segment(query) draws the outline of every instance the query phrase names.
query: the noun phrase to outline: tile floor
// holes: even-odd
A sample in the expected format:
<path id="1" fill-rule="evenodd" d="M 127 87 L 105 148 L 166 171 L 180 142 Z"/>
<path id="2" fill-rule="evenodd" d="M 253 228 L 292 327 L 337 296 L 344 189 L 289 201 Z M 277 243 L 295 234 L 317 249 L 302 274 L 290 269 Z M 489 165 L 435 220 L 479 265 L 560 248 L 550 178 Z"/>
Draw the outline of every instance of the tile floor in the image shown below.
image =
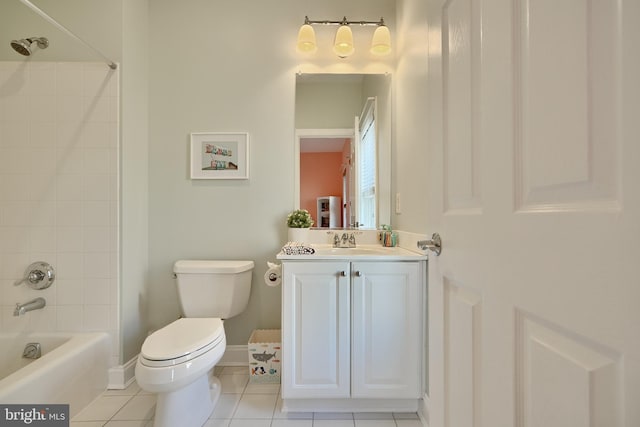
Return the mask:
<path id="1" fill-rule="evenodd" d="M 423 427 L 416 413 L 282 413 L 280 409 L 282 403 L 279 393 L 280 384 L 250 384 L 246 367 L 223 367 L 218 369 L 217 374 L 222 383 L 222 394 L 214 411 L 204 427 Z M 107 390 L 74 417 L 70 422 L 70 427 L 152 427 L 155 407 L 155 395 L 142 390 L 134 383 L 125 390 Z"/>

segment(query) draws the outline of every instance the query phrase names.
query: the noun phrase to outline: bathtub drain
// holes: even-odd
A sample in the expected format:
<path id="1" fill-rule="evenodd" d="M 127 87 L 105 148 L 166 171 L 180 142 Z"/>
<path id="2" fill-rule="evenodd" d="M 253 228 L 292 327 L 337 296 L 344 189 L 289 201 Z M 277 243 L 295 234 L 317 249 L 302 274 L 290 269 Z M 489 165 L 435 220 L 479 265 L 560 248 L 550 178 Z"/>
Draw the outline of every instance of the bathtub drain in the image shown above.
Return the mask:
<path id="1" fill-rule="evenodd" d="M 27 343 L 23 351 L 23 355 L 22 356 L 23 358 L 36 359 L 40 358 L 42 354 L 41 351 L 41 347 L 40 343 Z"/>

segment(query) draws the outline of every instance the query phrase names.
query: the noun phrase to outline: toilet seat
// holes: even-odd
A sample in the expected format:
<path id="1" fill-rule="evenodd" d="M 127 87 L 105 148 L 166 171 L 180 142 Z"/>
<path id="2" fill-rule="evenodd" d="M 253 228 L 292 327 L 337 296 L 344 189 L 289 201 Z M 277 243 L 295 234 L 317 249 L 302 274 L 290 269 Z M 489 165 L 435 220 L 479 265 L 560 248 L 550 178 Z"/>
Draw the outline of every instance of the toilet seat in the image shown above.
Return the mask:
<path id="1" fill-rule="evenodd" d="M 209 351 L 225 341 L 224 329 L 222 320 L 218 318 L 181 318 L 150 335 L 143 343 L 139 359 L 142 365 L 153 367 L 168 367 L 187 362 Z"/>

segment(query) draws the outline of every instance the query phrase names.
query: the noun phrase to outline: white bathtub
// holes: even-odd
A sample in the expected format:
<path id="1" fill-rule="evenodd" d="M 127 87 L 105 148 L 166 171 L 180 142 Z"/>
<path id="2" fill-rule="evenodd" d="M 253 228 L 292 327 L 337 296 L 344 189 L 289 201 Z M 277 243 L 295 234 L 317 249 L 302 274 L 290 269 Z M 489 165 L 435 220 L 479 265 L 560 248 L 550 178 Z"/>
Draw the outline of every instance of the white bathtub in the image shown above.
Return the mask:
<path id="1" fill-rule="evenodd" d="M 33 333 L 16 334 L 4 333 L 0 334 L 0 403 L 47 404 L 69 404 L 71 418 L 106 389 L 110 350 L 108 334 L 102 333 Z M 22 352 L 26 343 L 39 342 L 42 348 L 42 357 L 35 360 L 22 359 Z"/>

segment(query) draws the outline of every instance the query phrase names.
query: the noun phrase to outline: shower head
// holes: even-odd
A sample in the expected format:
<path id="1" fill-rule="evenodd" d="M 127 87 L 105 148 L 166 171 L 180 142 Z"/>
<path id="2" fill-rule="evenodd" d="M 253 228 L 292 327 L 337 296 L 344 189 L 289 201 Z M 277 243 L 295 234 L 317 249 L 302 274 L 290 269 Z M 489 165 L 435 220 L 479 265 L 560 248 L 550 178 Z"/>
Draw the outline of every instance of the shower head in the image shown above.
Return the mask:
<path id="1" fill-rule="evenodd" d="M 13 49 L 17 52 L 25 56 L 29 56 L 32 54 L 31 45 L 35 42 L 40 49 L 44 49 L 49 46 L 49 42 L 47 38 L 43 37 L 31 37 L 31 38 L 16 40 L 12 40 L 10 44 Z"/>

